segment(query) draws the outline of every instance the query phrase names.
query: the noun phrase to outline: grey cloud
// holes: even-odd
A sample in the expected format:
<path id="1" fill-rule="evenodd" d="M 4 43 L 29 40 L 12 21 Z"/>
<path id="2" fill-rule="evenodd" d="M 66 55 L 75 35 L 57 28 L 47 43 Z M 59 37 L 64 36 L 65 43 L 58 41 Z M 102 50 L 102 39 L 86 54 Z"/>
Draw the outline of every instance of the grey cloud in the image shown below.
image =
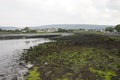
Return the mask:
<path id="1" fill-rule="evenodd" d="M 109 0 L 108 4 L 108 8 L 111 10 L 116 10 L 120 11 L 120 0 Z"/>
<path id="2" fill-rule="evenodd" d="M 120 4 L 119 6 L 120 1 L 118 0 L 0 0 L 0 25 L 4 25 L 13 26 L 11 25 L 20 26 L 30 26 L 46 24 L 70 24 L 74 23 L 78 24 L 82 23 L 83 24 L 87 23 L 94 24 L 115 24 L 119 23 L 120 19 L 119 13 L 120 11 Z M 117 12 L 115 11 L 116 9 L 117 11 Z"/>

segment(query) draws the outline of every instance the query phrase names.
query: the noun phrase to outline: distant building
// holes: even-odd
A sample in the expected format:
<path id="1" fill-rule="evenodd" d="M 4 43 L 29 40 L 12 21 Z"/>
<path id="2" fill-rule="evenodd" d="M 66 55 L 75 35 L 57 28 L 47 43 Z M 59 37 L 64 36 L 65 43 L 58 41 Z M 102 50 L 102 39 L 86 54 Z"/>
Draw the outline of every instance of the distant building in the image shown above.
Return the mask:
<path id="1" fill-rule="evenodd" d="M 55 32 L 59 30 L 56 28 L 45 28 L 43 29 L 37 29 L 37 32 Z"/>

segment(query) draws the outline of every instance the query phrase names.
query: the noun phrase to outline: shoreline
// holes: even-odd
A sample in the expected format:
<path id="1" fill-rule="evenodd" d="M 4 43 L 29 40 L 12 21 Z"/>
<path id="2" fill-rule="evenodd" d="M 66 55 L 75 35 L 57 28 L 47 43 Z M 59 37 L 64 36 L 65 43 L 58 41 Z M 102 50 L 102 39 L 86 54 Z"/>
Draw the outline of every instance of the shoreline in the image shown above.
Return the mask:
<path id="1" fill-rule="evenodd" d="M 28 79 L 28 80 L 32 78 L 33 77 L 38 78 L 44 80 L 68 80 L 81 79 L 85 80 L 88 79 L 92 80 L 96 79 L 103 80 L 108 77 L 111 79 L 111 78 L 115 78 L 118 79 L 119 75 L 118 69 L 120 70 L 117 66 L 120 66 L 118 63 L 119 61 L 119 56 L 120 39 L 112 37 L 111 37 L 108 35 L 89 34 L 80 33 L 70 36 L 64 36 L 55 38 L 51 38 L 52 40 L 56 40 L 56 42 L 51 42 L 42 44 L 29 49 L 23 54 L 25 59 L 26 64 L 27 63 L 30 62 L 34 65 L 32 69 L 30 69 L 27 76 L 24 77 Z M 100 72 L 104 75 L 99 75 L 99 73 Z M 35 74 L 39 75 L 41 76 L 34 76 Z M 116 64 L 116 66 L 112 65 L 110 64 Z M 112 66 L 107 66 L 107 65 L 111 65 Z M 34 72 L 34 74 L 32 73 L 30 72 Z M 112 58 L 112 62 L 111 60 Z M 37 70 L 36 68 L 37 66 Z M 95 73 L 96 71 L 96 75 Z"/>
<path id="2" fill-rule="evenodd" d="M 13 39 L 21 39 L 34 38 L 48 38 L 61 36 L 63 34 L 53 33 L 49 33 L 51 34 L 48 33 L 46 34 L 4 34 L 0 35 L 0 40 L 4 40 Z"/>

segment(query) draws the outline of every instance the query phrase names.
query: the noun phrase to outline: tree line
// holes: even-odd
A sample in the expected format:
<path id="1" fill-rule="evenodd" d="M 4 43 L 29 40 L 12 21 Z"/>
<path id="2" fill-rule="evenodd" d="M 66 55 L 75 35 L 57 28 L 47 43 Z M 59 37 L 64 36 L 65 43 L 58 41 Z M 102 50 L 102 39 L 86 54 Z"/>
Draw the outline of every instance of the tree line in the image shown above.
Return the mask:
<path id="1" fill-rule="evenodd" d="M 118 32 L 120 32 L 120 24 L 119 24 L 114 27 L 108 27 L 104 30 L 111 32 L 113 32 L 115 30 Z"/>

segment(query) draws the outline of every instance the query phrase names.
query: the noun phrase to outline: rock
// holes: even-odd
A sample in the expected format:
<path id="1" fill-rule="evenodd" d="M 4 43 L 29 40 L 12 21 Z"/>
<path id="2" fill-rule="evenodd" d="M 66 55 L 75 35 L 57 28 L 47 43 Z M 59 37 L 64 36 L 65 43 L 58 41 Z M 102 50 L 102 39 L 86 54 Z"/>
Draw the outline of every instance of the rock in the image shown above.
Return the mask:
<path id="1" fill-rule="evenodd" d="M 15 76 L 11 79 L 13 80 L 17 80 L 17 76 Z"/>
<path id="2" fill-rule="evenodd" d="M 18 73 L 22 76 L 27 74 L 29 70 L 27 69 L 22 69 L 24 70 L 20 70 Z"/>
<path id="3" fill-rule="evenodd" d="M 4 74 L 0 74 L 0 77 L 4 77 Z"/>
<path id="4" fill-rule="evenodd" d="M 26 65 L 26 69 L 27 68 L 29 69 L 33 67 L 33 65 L 29 63 Z"/>
<path id="5" fill-rule="evenodd" d="M 46 65 L 48 65 L 48 62 L 43 63 Z"/>

